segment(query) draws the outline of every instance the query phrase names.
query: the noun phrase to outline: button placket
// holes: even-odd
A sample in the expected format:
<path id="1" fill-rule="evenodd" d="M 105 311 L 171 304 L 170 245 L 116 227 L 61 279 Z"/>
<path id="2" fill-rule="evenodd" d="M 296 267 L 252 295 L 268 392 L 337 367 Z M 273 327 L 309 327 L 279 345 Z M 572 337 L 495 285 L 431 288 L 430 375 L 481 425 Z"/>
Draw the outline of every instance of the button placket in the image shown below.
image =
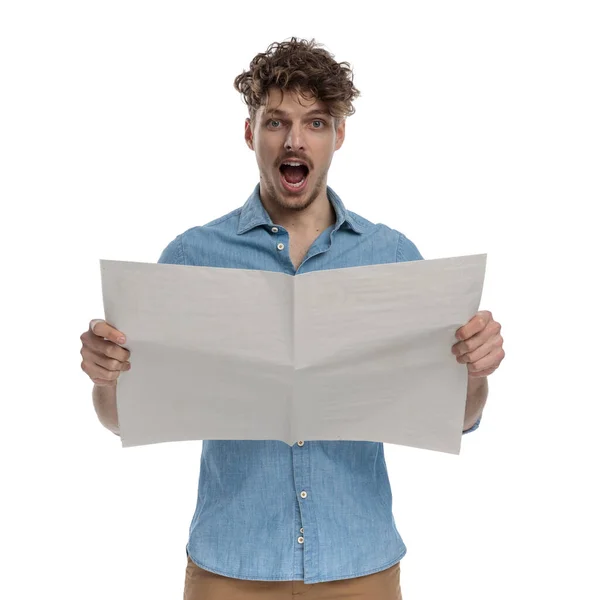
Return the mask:
<path id="1" fill-rule="evenodd" d="M 309 450 L 310 446 L 303 440 L 296 440 L 292 453 L 294 473 L 294 479 L 296 494 L 297 527 L 295 537 L 296 541 L 295 548 L 297 552 L 295 556 L 296 566 L 296 572 L 305 573 L 317 567 L 319 553 L 318 544 L 318 536 L 312 499 L 311 493 L 311 475 L 310 468 L 311 460 Z M 309 527 L 308 531 L 312 532 L 309 545 L 306 545 L 305 529 Z M 298 540 L 300 536 L 304 540 L 301 544 Z"/>

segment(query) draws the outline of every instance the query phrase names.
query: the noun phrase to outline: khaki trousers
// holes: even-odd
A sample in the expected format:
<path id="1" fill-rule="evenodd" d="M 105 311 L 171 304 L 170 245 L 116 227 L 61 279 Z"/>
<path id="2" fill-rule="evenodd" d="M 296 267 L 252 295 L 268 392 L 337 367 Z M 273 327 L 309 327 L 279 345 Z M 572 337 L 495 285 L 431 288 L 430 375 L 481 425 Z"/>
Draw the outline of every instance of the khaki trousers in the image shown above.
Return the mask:
<path id="1" fill-rule="evenodd" d="M 310 584 L 306 584 L 302 581 L 278 581 L 274 582 L 233 579 L 212 573 L 197 566 L 188 556 L 185 580 L 184 600 L 291 600 L 298 598 L 305 600 L 402 600 L 400 585 L 400 562 L 385 570 L 358 578 Z"/>

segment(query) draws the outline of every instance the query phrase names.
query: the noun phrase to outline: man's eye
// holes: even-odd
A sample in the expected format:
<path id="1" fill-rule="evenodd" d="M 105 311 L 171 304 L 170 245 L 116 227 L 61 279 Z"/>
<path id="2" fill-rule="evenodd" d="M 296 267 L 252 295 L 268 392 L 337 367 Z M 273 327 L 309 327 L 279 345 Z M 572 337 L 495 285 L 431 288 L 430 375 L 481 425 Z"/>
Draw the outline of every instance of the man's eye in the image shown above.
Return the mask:
<path id="1" fill-rule="evenodd" d="M 278 125 L 272 125 L 274 124 L 278 124 L 281 122 L 277 120 L 270 120 L 269 124 L 276 127 Z"/>
<path id="2" fill-rule="evenodd" d="M 313 126 L 315 123 L 319 123 L 322 127 L 324 125 L 323 121 L 319 120 L 315 120 L 314 122 L 313 120 Z M 321 127 L 316 127 L 319 128 L 323 128 Z"/>

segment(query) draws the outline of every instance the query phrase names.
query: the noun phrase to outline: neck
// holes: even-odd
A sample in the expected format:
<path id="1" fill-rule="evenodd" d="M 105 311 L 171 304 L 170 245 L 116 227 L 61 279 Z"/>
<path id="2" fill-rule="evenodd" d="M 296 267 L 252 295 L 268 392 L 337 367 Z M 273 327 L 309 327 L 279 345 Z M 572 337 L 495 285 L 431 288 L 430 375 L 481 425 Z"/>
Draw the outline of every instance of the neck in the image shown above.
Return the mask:
<path id="1" fill-rule="evenodd" d="M 289 208 L 274 200 L 260 182 L 260 196 L 263 204 L 272 221 L 282 226 L 290 233 L 301 235 L 310 235 L 321 232 L 336 223 L 336 213 L 327 196 L 326 186 L 318 193 L 317 197 L 304 208 L 300 209 Z"/>

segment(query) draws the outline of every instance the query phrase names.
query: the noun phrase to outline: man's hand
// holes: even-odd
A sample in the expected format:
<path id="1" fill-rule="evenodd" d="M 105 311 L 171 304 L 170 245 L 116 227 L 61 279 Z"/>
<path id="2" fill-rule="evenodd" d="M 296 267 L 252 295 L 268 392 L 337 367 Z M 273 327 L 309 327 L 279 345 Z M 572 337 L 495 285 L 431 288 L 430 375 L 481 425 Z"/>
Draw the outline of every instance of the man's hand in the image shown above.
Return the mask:
<path id="1" fill-rule="evenodd" d="M 111 326 L 102 319 L 95 319 L 90 322 L 89 329 L 81 335 L 82 346 L 81 353 L 83 360 L 81 364 L 82 369 L 97 386 L 115 386 L 121 372 L 129 370 L 131 366 L 129 362 L 130 352 L 121 346 L 126 341 L 124 334 Z"/>
<path id="2" fill-rule="evenodd" d="M 467 364 L 469 378 L 479 378 L 488 376 L 498 368 L 505 356 L 505 352 L 503 348 L 503 339 L 500 334 L 501 326 L 499 322 L 495 321 L 490 311 L 479 311 L 469 322 L 457 330 L 456 335 L 457 339 L 461 340 L 452 347 L 452 352 L 457 358 L 457 362 Z"/>

